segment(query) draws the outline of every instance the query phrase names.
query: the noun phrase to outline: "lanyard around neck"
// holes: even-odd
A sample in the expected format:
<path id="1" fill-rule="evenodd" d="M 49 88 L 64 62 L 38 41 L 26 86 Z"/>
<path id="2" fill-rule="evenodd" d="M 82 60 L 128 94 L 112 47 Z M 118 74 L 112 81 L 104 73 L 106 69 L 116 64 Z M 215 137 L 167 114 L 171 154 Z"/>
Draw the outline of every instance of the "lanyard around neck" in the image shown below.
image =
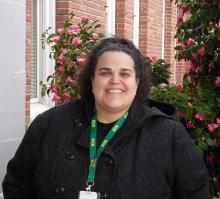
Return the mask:
<path id="1" fill-rule="evenodd" d="M 121 127 L 125 121 L 128 115 L 128 112 L 126 112 L 114 125 L 107 134 L 99 147 L 97 151 L 96 150 L 97 132 L 97 120 L 96 115 L 94 115 L 91 121 L 90 138 L 90 159 L 89 172 L 87 180 L 87 184 L 90 188 L 92 184 L 93 186 L 95 177 L 96 167 L 98 160 L 100 156 L 104 150 L 106 146 L 111 140 Z"/>

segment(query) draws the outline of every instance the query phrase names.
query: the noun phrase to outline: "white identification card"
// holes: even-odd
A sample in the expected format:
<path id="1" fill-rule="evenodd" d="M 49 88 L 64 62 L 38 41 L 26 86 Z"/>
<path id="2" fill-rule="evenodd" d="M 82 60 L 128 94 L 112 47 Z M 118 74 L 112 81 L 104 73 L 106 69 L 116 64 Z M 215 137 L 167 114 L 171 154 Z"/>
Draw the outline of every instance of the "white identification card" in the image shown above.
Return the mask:
<path id="1" fill-rule="evenodd" d="M 78 199 L 100 199 L 100 194 L 96 192 L 86 191 L 81 191 L 80 190 Z"/>

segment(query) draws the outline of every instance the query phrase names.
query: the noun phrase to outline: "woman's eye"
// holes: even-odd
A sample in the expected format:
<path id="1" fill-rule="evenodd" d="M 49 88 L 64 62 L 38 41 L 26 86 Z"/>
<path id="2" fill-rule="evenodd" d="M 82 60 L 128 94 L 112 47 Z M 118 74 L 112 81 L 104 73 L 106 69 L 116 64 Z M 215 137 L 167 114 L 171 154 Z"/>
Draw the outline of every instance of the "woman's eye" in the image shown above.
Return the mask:
<path id="1" fill-rule="evenodd" d="M 100 75 L 103 76 L 111 75 L 111 72 L 101 72 Z"/>
<path id="2" fill-rule="evenodd" d="M 121 73 L 121 76 L 124 77 L 129 77 L 130 75 L 130 73 Z"/>

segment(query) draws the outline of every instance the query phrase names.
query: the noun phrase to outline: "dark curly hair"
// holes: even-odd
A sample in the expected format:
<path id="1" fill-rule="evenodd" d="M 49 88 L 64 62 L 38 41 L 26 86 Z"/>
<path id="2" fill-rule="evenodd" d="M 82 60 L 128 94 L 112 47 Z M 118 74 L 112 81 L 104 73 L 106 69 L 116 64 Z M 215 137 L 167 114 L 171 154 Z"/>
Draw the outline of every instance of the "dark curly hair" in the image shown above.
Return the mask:
<path id="1" fill-rule="evenodd" d="M 148 73 L 146 63 L 143 57 L 140 52 L 135 46 L 132 42 L 124 38 L 116 37 L 112 37 L 110 38 L 106 38 L 102 40 L 99 44 L 94 47 L 88 56 L 86 65 L 82 72 L 80 73 L 78 81 L 79 89 L 79 93 L 81 97 L 83 100 L 94 104 L 94 97 L 92 91 L 92 87 L 91 78 L 94 78 L 95 71 L 98 60 L 101 55 L 106 52 L 112 51 L 116 51 L 123 52 L 131 56 L 135 64 L 135 68 L 136 78 L 139 79 L 139 82 L 135 99 L 140 99 L 138 100 L 144 101 L 148 99 L 148 96 L 150 89 L 148 78 Z"/>

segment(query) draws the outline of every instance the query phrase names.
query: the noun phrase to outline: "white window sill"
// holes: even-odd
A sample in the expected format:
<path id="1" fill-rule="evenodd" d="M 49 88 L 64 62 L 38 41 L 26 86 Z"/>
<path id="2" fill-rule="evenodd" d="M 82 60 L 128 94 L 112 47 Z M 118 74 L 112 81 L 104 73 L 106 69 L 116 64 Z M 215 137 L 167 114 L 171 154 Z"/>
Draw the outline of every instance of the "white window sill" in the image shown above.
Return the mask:
<path id="1" fill-rule="evenodd" d="M 3 199 L 3 193 L 0 193 L 0 199 Z"/>
<path id="2" fill-rule="evenodd" d="M 38 114 L 39 114 L 49 109 L 50 108 L 52 107 L 49 105 L 47 105 L 39 103 L 31 103 L 30 106 L 30 122 L 32 122 Z"/>

